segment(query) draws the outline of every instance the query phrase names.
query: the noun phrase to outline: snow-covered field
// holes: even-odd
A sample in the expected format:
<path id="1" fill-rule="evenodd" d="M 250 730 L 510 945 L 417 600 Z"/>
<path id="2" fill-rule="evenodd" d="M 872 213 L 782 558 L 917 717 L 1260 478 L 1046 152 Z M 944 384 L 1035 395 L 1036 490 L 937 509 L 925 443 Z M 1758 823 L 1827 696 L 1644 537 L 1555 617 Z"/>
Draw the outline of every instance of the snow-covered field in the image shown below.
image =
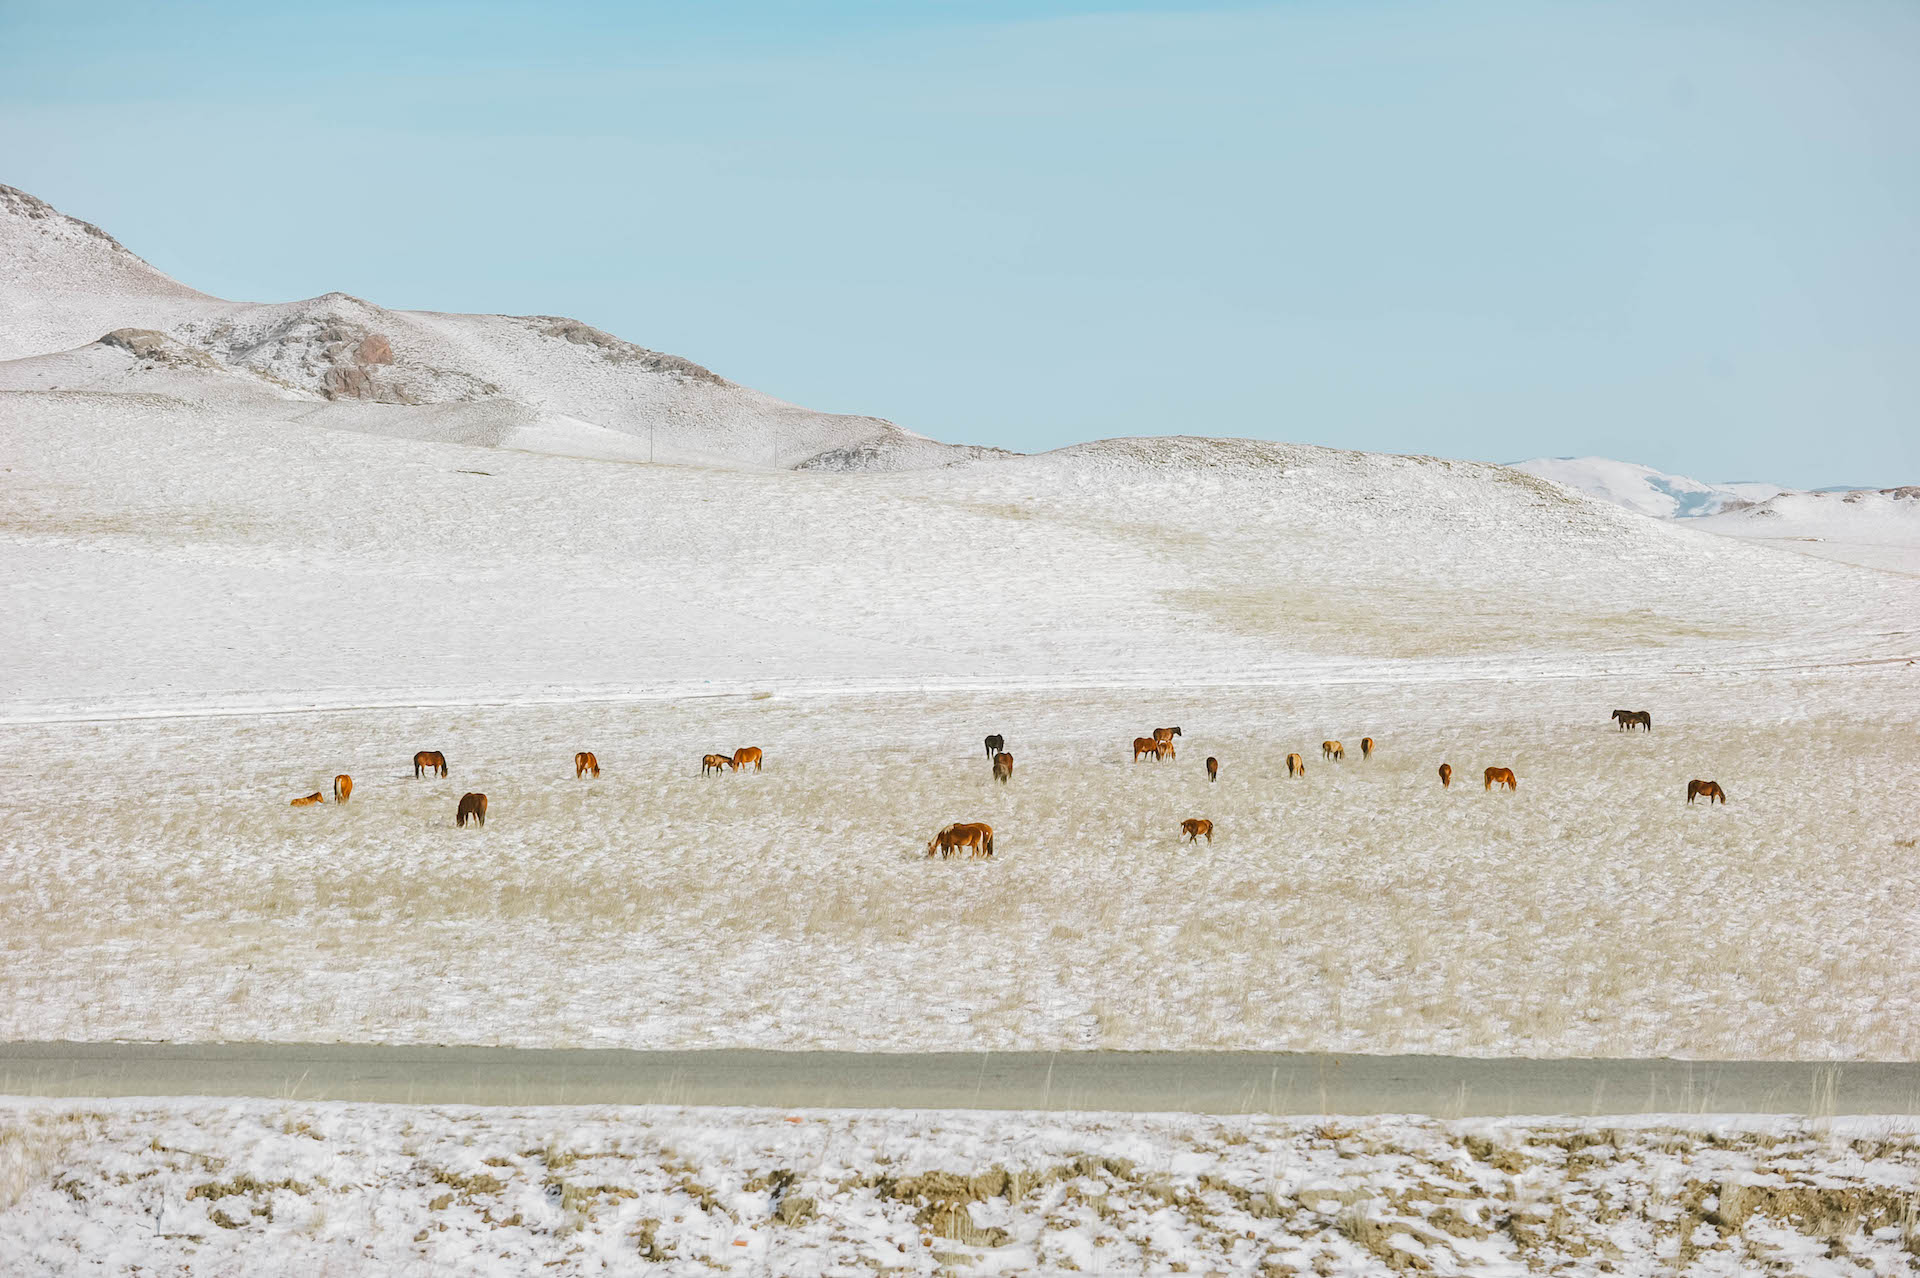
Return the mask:
<path id="1" fill-rule="evenodd" d="M 1911 1273 L 1920 1261 L 1920 1143 L 1909 1120 L 1700 1119 L 1439 1121 L 1428 1119 L 1306 1120 L 1178 1115 L 627 1109 L 478 1110 L 281 1102 L 12 1102 L 0 1111 L 0 1268 L 9 1274 L 390 1275 L 661 1272 L 814 1275 L 877 1272 L 1351 1274 L 1415 1269 L 1457 1275 L 1890 1275 Z"/>
<path id="2" fill-rule="evenodd" d="M 0 730 L 0 752 L 15 762 L 1 796 L 0 1035 L 20 1039 L 253 1039 L 878 1049 L 1232 1047 L 1483 1054 L 1914 1059 L 1920 1052 L 1920 760 L 1914 669 L 1903 665 L 1746 676 L 850 696 L 793 694 L 491 708 L 350 711 L 13 725 Z M 925 862 L 921 849 L 938 826 L 982 819 L 997 829 L 996 863 Z M 1184 728 L 1176 761 L 1131 763 L 1131 738 L 1170 723 Z M 767 770 L 702 778 L 701 754 L 761 745 Z M 1018 762 L 1012 785 L 994 786 L 979 741 L 1001 731 Z M 351 805 L 288 808 L 344 770 L 357 778 Z M 491 796 L 485 831 L 453 828 L 455 799 L 469 789 Z M 1719 779 L 1733 802 L 1711 809 L 1683 802 L 1689 778 Z M 413 780 L 408 760 L 421 747 L 448 754 L 449 780 Z M 1622 734 L 1607 718 L 1616 704 L 1652 709 L 1654 733 Z M 1478 773 L 1492 763 L 1518 771 L 1518 793 L 1485 793 Z M 1214 821 L 1213 844 L 1177 841 L 1187 816 Z M 572 756 L 596 751 L 602 779 L 575 781 Z M 1319 741 L 1344 739 L 1346 762 L 1322 763 Z M 1289 750 L 1309 758 L 1305 780 L 1285 778 Z M 1433 775 L 1443 759 L 1458 773 L 1450 792 Z"/>

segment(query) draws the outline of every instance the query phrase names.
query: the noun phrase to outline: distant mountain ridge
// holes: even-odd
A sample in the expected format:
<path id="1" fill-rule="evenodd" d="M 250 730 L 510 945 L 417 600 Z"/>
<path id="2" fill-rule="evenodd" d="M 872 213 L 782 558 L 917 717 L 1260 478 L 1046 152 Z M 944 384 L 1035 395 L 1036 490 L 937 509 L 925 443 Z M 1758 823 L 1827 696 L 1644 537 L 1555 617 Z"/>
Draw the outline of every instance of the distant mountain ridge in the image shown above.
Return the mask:
<path id="1" fill-rule="evenodd" d="M 1784 485 L 1761 482 L 1708 483 L 1690 477 L 1672 474 L 1639 464 L 1598 457 L 1535 458 L 1513 464 L 1512 468 L 1563 484 L 1638 513 L 1660 518 L 1693 518 L 1711 515 L 1740 504 L 1760 502 L 1793 490 Z"/>
<path id="2" fill-rule="evenodd" d="M 875 417 L 816 412 L 737 384 L 692 361 L 642 347 L 569 317 L 453 314 L 394 310 L 339 292 L 283 303 L 233 302 L 198 292 L 153 267 L 101 229 L 14 187 L 0 189 L 0 391 L 158 395 L 264 418 L 382 434 L 619 460 L 656 460 L 751 468 L 905 469 L 976 457 L 980 450 L 950 447 Z"/>

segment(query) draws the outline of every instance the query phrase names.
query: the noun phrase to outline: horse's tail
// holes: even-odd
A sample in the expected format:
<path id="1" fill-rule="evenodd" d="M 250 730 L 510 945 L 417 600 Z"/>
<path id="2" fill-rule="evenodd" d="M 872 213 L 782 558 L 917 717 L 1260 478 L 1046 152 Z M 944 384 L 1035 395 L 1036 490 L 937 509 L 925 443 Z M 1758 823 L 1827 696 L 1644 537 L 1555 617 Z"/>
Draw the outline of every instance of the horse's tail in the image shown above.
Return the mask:
<path id="1" fill-rule="evenodd" d="M 994 851 L 994 841 L 993 834 L 990 828 L 985 831 L 983 838 L 985 856 L 990 859 L 993 855 Z"/>

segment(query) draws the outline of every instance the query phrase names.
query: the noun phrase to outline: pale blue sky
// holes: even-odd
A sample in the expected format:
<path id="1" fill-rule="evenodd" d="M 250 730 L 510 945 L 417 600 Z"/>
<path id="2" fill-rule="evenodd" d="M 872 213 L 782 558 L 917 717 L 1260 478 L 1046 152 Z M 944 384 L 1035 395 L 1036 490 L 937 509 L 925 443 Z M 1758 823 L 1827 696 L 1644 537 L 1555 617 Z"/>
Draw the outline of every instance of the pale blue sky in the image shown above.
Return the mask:
<path id="1" fill-rule="evenodd" d="M 186 283 L 227 296 L 275 301 L 339 288 L 393 307 L 569 314 L 810 407 L 877 414 L 941 438 L 1034 450 L 1101 435 L 1196 432 L 1499 460 L 1598 452 L 1712 479 L 1888 484 L 1920 480 L 1920 7 L 1907 0 L 1572 3 L 1011 4 L 1006 2 L 632 5 L 0 3 L 0 177 L 106 229 Z"/>

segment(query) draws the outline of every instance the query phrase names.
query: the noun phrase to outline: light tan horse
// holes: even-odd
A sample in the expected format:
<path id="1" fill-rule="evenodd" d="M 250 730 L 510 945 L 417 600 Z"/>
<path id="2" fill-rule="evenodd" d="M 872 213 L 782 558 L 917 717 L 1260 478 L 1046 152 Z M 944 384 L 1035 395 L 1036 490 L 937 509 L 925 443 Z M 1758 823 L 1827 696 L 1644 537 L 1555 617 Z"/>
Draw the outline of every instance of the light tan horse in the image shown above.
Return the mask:
<path id="1" fill-rule="evenodd" d="M 1213 824 L 1210 820 L 1194 818 L 1185 820 L 1181 823 L 1181 832 L 1187 836 L 1187 842 L 1196 843 L 1199 837 L 1204 836 L 1210 844 L 1213 831 Z"/>
<path id="2" fill-rule="evenodd" d="M 1182 735 L 1182 731 L 1179 726 L 1154 729 L 1152 734 L 1154 739 L 1161 742 L 1171 742 L 1174 738 Z"/>
<path id="3" fill-rule="evenodd" d="M 413 761 L 416 778 L 422 777 L 423 772 L 437 772 L 437 776 L 444 777 L 448 776 L 448 767 L 444 755 L 438 751 L 420 751 L 414 756 Z"/>
<path id="4" fill-rule="evenodd" d="M 319 805 L 324 802 L 323 792 L 315 792 L 307 796 L 297 798 L 290 800 L 290 806 L 306 806 Z"/>
<path id="5" fill-rule="evenodd" d="M 353 783 L 351 777 L 346 774 L 341 774 L 334 777 L 333 788 L 334 799 L 338 803 L 344 804 L 349 801 L 353 790 Z"/>
<path id="6" fill-rule="evenodd" d="M 757 747 L 744 747 L 737 750 L 732 757 L 731 762 L 732 769 L 737 772 L 750 763 L 754 771 L 758 772 L 762 770 L 762 750 Z"/>
<path id="7" fill-rule="evenodd" d="M 1710 807 L 1716 800 L 1723 805 L 1727 802 L 1727 797 L 1722 787 L 1716 781 L 1695 779 L 1689 782 L 1687 789 L 1687 801 L 1690 805 L 1696 797 L 1705 797 Z"/>
<path id="8" fill-rule="evenodd" d="M 575 754 L 576 779 L 589 772 L 597 779 L 600 775 L 600 769 L 596 755 L 592 752 L 579 752 Z"/>
<path id="9" fill-rule="evenodd" d="M 983 823 L 953 823 L 941 829 L 930 841 L 925 855 L 930 858 L 937 854 L 943 859 L 950 859 L 959 848 L 972 848 L 970 856 L 975 859 L 992 859 L 994 838 L 991 826 Z"/>
<path id="10" fill-rule="evenodd" d="M 703 756 L 702 763 L 702 775 L 706 775 L 710 771 L 716 774 L 732 767 L 733 760 L 730 755 L 709 753 Z"/>
<path id="11" fill-rule="evenodd" d="M 1162 740 L 1155 743 L 1156 760 L 1170 760 L 1178 758 L 1172 740 Z"/>
<path id="12" fill-rule="evenodd" d="M 1210 783 L 1217 781 L 1217 776 L 1219 765 L 1217 758 L 1210 755 L 1205 761 L 1205 767 Z"/>
<path id="13" fill-rule="evenodd" d="M 1510 791 L 1517 791 L 1517 780 L 1512 770 L 1505 767 L 1488 767 L 1484 773 L 1484 789 L 1490 791 L 1497 785 L 1503 786 Z"/>
<path id="14" fill-rule="evenodd" d="M 1013 771 L 1013 756 L 1003 751 L 995 756 L 992 767 L 992 775 L 995 780 L 1004 784 L 1010 781 Z"/>
<path id="15" fill-rule="evenodd" d="M 1329 740 L 1322 743 L 1323 760 L 1337 759 L 1344 760 L 1344 747 L 1339 741 Z"/>
<path id="16" fill-rule="evenodd" d="M 1362 737 L 1361 746 L 1364 761 L 1370 758 L 1374 748 L 1374 739 L 1370 737 Z"/>
<path id="17" fill-rule="evenodd" d="M 1304 777 L 1306 769 L 1302 757 L 1297 753 L 1289 753 L 1286 758 L 1288 777 Z"/>
<path id="18" fill-rule="evenodd" d="M 1133 759 L 1136 763 L 1144 756 L 1150 755 L 1158 759 L 1160 742 L 1150 737 L 1138 737 L 1133 740 Z"/>
<path id="19" fill-rule="evenodd" d="M 1451 777 L 1453 773 L 1450 764 L 1443 762 L 1438 769 L 1438 774 L 1444 788 L 1450 788 Z"/>
<path id="20" fill-rule="evenodd" d="M 477 826 L 483 828 L 485 823 L 488 804 L 487 796 L 483 793 L 470 792 L 462 796 L 457 806 L 456 825 L 463 828 L 471 817 Z"/>

